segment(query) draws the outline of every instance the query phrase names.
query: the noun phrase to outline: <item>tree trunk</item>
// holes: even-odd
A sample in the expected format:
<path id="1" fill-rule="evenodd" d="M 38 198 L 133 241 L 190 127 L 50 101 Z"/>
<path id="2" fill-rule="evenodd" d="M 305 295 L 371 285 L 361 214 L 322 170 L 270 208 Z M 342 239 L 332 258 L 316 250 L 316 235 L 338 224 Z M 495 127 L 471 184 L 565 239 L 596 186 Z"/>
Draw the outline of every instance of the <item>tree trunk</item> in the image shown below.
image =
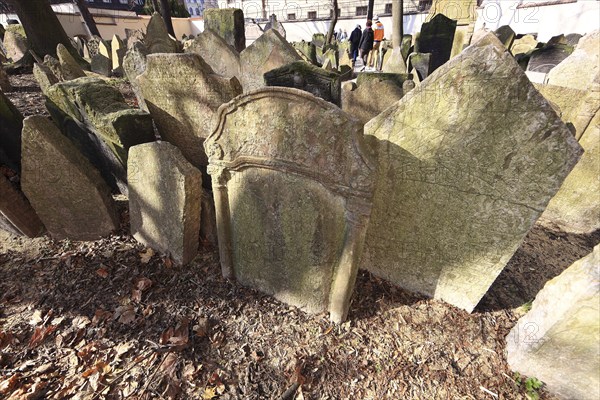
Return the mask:
<path id="1" fill-rule="evenodd" d="M 267 17 L 266 0 L 262 0 L 262 18 L 264 19 L 268 18 Z"/>
<path id="2" fill-rule="evenodd" d="M 72 45 L 66 33 L 47 0 L 5 0 L 15 11 L 21 21 L 33 51 L 42 58 L 48 54 L 56 58 L 56 49 L 58 44 L 62 43 L 77 60 L 81 59 L 76 50 Z"/>
<path id="3" fill-rule="evenodd" d="M 373 14 L 374 4 L 374 0 L 368 0 L 367 17 L 367 21 L 372 20 L 373 20 Z"/>
<path id="4" fill-rule="evenodd" d="M 175 38 L 175 34 L 172 22 L 171 15 L 170 3 L 169 0 L 160 0 L 160 6 L 161 15 L 165 23 L 168 33 Z"/>
<path id="5" fill-rule="evenodd" d="M 85 3 L 85 0 L 74 0 L 74 2 L 77 6 L 91 35 L 95 35 L 101 37 L 101 36 L 94 19 L 87 6 Z"/>
<path id="6" fill-rule="evenodd" d="M 331 44 L 333 37 L 338 18 L 338 0 L 333 0 L 333 14 L 330 26 L 327 35 L 326 40 L 326 44 Z"/>

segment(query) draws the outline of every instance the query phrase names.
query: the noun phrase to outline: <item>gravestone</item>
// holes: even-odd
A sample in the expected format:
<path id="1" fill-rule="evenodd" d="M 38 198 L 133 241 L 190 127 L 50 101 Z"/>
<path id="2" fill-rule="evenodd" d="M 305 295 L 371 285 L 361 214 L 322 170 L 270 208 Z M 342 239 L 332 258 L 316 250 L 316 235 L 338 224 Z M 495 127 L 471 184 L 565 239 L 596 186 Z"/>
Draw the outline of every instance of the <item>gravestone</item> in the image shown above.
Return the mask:
<path id="1" fill-rule="evenodd" d="M 415 77 L 420 82 L 427 78 L 432 71 L 432 55 L 429 53 L 413 53 L 409 55 L 409 68 Z"/>
<path id="2" fill-rule="evenodd" d="M 62 69 L 58 60 L 50 55 L 48 53 L 44 58 L 43 63 L 52 73 L 59 81 L 64 81 L 65 79 Z"/>
<path id="3" fill-rule="evenodd" d="M 59 62 L 60 67 L 64 80 L 71 80 L 84 77 L 86 76 L 84 71 L 62 43 L 59 43 L 56 50 Z"/>
<path id="4" fill-rule="evenodd" d="M 600 267 L 600 246 L 596 246 L 592 253 L 576 262 L 558 276 L 548 282 L 536 297 L 529 312 L 521 318 L 506 338 L 507 360 L 512 369 L 528 376 L 534 376 L 543 381 L 547 390 L 559 398 L 568 399 L 597 400 L 600 396 L 600 322 L 600 297 L 599 293 Z"/>
<path id="5" fill-rule="evenodd" d="M 269 22 L 267 22 L 263 30 L 263 31 L 267 31 L 271 29 L 274 29 L 278 31 L 284 39 L 286 36 L 286 31 L 282 24 L 277 20 L 277 16 L 275 14 L 271 14 L 269 17 Z"/>
<path id="6" fill-rule="evenodd" d="M 189 263 L 198 252 L 201 211 L 202 174 L 185 159 L 178 148 L 166 142 L 155 142 L 133 146 L 130 150 L 128 164 L 129 201 L 131 232 L 136 240 L 152 248 L 170 255 L 176 263 L 184 265 Z"/>
<path id="7" fill-rule="evenodd" d="M 533 50 L 537 47 L 538 43 L 533 35 L 525 35 L 522 37 L 514 40 L 513 44 L 510 50 L 512 54 L 516 56 L 519 54 L 526 54 Z"/>
<path id="8" fill-rule="evenodd" d="M 366 123 L 402 98 L 403 94 L 402 88 L 395 82 L 391 80 L 382 80 L 370 79 L 358 86 L 354 85 L 347 85 L 342 92 L 342 103 L 341 108 L 347 113 L 360 121 L 363 126 Z"/>
<path id="9" fill-rule="evenodd" d="M 240 80 L 245 93 L 265 86 L 264 79 L 264 74 L 269 71 L 302 59 L 295 50 L 276 30 L 270 30 L 262 34 L 262 35 L 240 54 L 241 73 Z"/>
<path id="10" fill-rule="evenodd" d="M 125 76 L 131 84 L 138 101 L 140 108 L 146 111 L 148 110 L 140 90 L 136 82 L 136 78 L 144 72 L 146 68 L 148 51 L 142 42 L 135 42 L 132 47 L 129 48 L 125 56 L 123 63 L 123 70 Z"/>
<path id="11" fill-rule="evenodd" d="M 550 84 L 584 90 L 586 91 L 600 72 L 600 30 L 595 31 L 586 35 L 580 40 L 574 52 L 557 65 L 548 75 L 548 84 Z"/>
<path id="12" fill-rule="evenodd" d="M 332 69 L 337 70 L 339 63 L 338 54 L 336 50 L 331 48 L 326 50 L 323 54 L 323 65 L 327 59 L 328 60 L 329 60 Z"/>
<path id="13" fill-rule="evenodd" d="M 494 33 L 507 49 L 511 49 L 515 39 L 515 33 L 513 29 L 509 26 L 507 25 L 502 25 L 504 26 L 499 27 Z"/>
<path id="14" fill-rule="evenodd" d="M 220 36 L 231 46 L 239 52 L 245 49 L 246 45 L 244 15 L 242 9 L 228 8 L 223 9 L 215 8 L 214 8 L 204 10 L 204 24 L 205 29 L 210 29 Z"/>
<path id="15" fill-rule="evenodd" d="M 583 35 L 575 33 L 572 33 L 565 36 L 565 42 L 569 45 L 575 47 L 577 46 L 580 40 L 583 36 Z"/>
<path id="16" fill-rule="evenodd" d="M 352 293 L 370 208 L 370 200 L 374 183 L 373 156 L 364 140 L 360 124 L 334 105 L 303 91 L 294 89 L 269 87 L 238 97 L 220 109 L 218 127 L 205 142 L 216 205 L 221 267 L 225 277 L 233 277 L 244 285 L 250 286 L 309 312 L 316 313 L 329 312 L 332 321 L 341 322 L 346 318 L 350 297 Z"/>
<path id="17" fill-rule="evenodd" d="M 206 63 L 209 64 L 213 71 L 218 74 L 228 78 L 235 77 L 239 77 L 240 73 L 240 62 L 239 53 L 221 37 L 210 29 L 206 29 L 196 37 L 187 48 L 185 52 L 199 54 Z"/>
<path id="18" fill-rule="evenodd" d="M 101 37 L 95 36 L 93 36 L 88 40 L 87 45 L 89 56 L 90 59 L 94 57 L 95 55 L 100 53 L 100 44 L 104 42 L 103 41 Z"/>
<path id="19" fill-rule="evenodd" d="M 127 152 L 130 147 L 139 144 L 154 141 L 155 137 L 152 118 L 148 113 L 137 109 L 133 109 L 128 106 L 118 89 L 101 79 L 95 78 L 80 78 L 70 81 L 61 82 L 49 88 L 47 96 L 52 103 L 72 118 L 82 123 L 90 130 L 100 137 L 109 147 L 123 166 L 127 166 Z"/>
<path id="20" fill-rule="evenodd" d="M 101 54 L 98 54 L 91 58 L 91 71 L 98 74 L 103 76 L 110 77 L 112 73 L 113 66 L 113 62 L 108 58 Z"/>
<path id="21" fill-rule="evenodd" d="M 31 237 L 36 237 L 40 235 L 44 232 L 44 226 L 24 195 L 12 185 L 12 184 L 4 175 L 0 174 L 0 228 L 13 234 Z"/>
<path id="22" fill-rule="evenodd" d="M 280 68 L 275 69 L 265 73 L 264 78 L 267 86 L 271 86 L 290 87 L 306 91 L 316 96 L 340 106 L 341 104 L 341 82 L 340 75 L 336 72 L 329 72 L 316 66 L 304 61 L 297 61 Z"/>
<path id="23" fill-rule="evenodd" d="M 383 58 L 383 66 L 382 71 L 386 73 L 407 73 L 407 67 L 405 61 L 401 52 L 401 48 L 399 47 L 394 49 L 389 49 L 385 54 Z"/>
<path id="24" fill-rule="evenodd" d="M 320 48 L 322 49 L 325 44 L 326 40 L 326 35 L 321 33 L 314 33 L 312 37 L 312 43 L 317 47 L 315 48 Z"/>
<path id="25" fill-rule="evenodd" d="M 151 54 L 156 53 L 177 53 L 177 44 L 175 40 L 170 37 L 163 19 L 156 11 L 150 19 L 144 39 L 144 44 L 145 46 Z"/>
<path id="26" fill-rule="evenodd" d="M 402 38 L 401 47 L 401 53 L 404 61 L 406 62 L 408 61 L 408 57 L 411 52 L 412 43 L 413 39 L 412 35 L 408 34 L 404 34 Z"/>
<path id="27" fill-rule="evenodd" d="M 316 48 L 313 42 L 306 42 L 303 40 L 300 42 L 294 42 L 293 45 L 300 54 L 302 58 L 311 63 L 317 65 L 317 59 Z"/>
<path id="28" fill-rule="evenodd" d="M 21 159 L 21 133 L 23 121 L 23 117 L 19 111 L 1 90 L 0 93 L 0 164 L 5 164 L 16 171 L 20 171 Z"/>
<path id="29" fill-rule="evenodd" d="M 4 92 L 8 92 L 12 91 L 12 86 L 9 79 L 8 75 L 2 66 L 1 61 L 0 63 L 0 90 Z"/>
<path id="30" fill-rule="evenodd" d="M 23 160 L 21 180 L 22 189 L 51 236 L 56 239 L 95 240 L 109 234 L 118 227 L 118 219 L 116 209 L 108 187 L 102 179 L 99 173 L 49 119 L 39 116 L 24 119 L 23 136 Z"/>
<path id="31" fill-rule="evenodd" d="M 336 70 L 332 64 L 332 63 L 331 59 L 327 58 L 325 58 L 322 66 L 321 69 L 328 72 L 332 72 L 336 71 Z"/>
<path id="32" fill-rule="evenodd" d="M 441 14 L 437 14 L 432 18 L 430 22 L 424 23 L 421 28 L 420 34 L 415 45 L 415 52 L 420 53 L 431 53 L 431 68 L 429 73 L 434 71 L 450 59 L 457 24 L 456 20 L 452 20 Z"/>
<path id="33" fill-rule="evenodd" d="M 112 39 L 111 45 L 112 63 L 112 68 L 118 75 L 122 74 L 122 69 L 123 61 L 127 48 L 125 44 L 118 35 L 114 35 Z"/>
<path id="34" fill-rule="evenodd" d="M 398 87 L 402 87 L 405 81 L 413 79 L 413 75 L 411 74 L 390 73 L 368 72 L 362 72 L 358 74 L 356 82 L 359 87 L 368 81 L 375 81 L 390 80 L 394 82 Z"/>
<path id="35" fill-rule="evenodd" d="M 9 30 L 10 31 L 6 31 L 3 42 L 3 45 L 8 59 L 12 60 L 13 63 L 17 63 L 27 55 L 30 47 L 29 43 L 26 37 L 17 32 Z"/>
<path id="36" fill-rule="evenodd" d="M 236 77 L 228 79 L 215 74 L 210 67 L 198 54 L 190 53 L 181 54 L 163 54 L 149 55 L 146 71 L 136 79 L 149 110 L 163 139 L 178 147 L 189 162 L 197 168 L 204 170 L 208 162 L 202 145 L 216 125 L 216 112 L 220 105 L 229 101 L 236 96 L 242 93 L 241 87 Z"/>
<path id="37" fill-rule="evenodd" d="M 36 80 L 41 89 L 42 93 L 46 93 L 49 87 L 59 82 L 56 77 L 52 72 L 46 65 L 42 64 L 36 63 L 33 68 L 33 73 Z"/>
<path id="38" fill-rule="evenodd" d="M 106 42 L 103 40 L 101 40 L 98 47 L 98 54 L 102 55 L 112 60 L 112 51 L 110 47 L 110 44 Z"/>
<path id="39" fill-rule="evenodd" d="M 443 300 L 471 312 L 511 257 L 581 155 L 581 147 L 541 94 L 533 87 L 512 56 L 491 32 L 439 69 L 399 101 L 366 124 L 365 133 L 379 140 L 378 179 L 362 265 L 371 272 L 404 288 Z"/>
<path id="40" fill-rule="evenodd" d="M 125 39 L 127 50 L 130 50 L 134 45 L 136 43 L 142 42 L 143 44 L 145 34 L 141 30 L 137 29 L 127 29 L 126 27 L 125 31 L 126 39 Z"/>
<path id="41" fill-rule="evenodd" d="M 529 62 L 527 66 L 527 71 L 529 71 L 547 74 L 570 55 L 573 51 L 573 47 L 567 44 L 562 35 L 554 37 L 542 47 L 537 49 L 532 52 Z"/>

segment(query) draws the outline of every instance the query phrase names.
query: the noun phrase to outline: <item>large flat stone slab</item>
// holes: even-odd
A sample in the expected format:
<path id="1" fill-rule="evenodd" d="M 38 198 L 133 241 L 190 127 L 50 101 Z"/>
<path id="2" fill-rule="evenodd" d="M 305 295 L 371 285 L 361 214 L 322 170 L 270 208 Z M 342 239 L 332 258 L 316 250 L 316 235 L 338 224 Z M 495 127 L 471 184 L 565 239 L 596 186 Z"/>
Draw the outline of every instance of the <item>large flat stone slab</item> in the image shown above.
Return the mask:
<path id="1" fill-rule="evenodd" d="M 420 34 L 416 41 L 415 48 L 415 52 L 420 53 L 431 53 L 431 67 L 429 73 L 434 71 L 450 59 L 457 24 L 456 20 L 449 19 L 444 14 L 437 14 L 429 21 L 422 25 Z"/>
<path id="2" fill-rule="evenodd" d="M 23 161 L 21 179 L 22 189 L 51 236 L 56 239 L 95 240 L 112 232 L 118 227 L 118 220 L 115 206 L 109 189 L 102 179 L 99 173 L 89 162 L 49 119 L 37 116 L 25 118 L 23 130 Z"/>
<path id="3" fill-rule="evenodd" d="M 221 264 L 224 275 L 312 313 L 329 312 L 333 321 L 340 322 L 346 318 L 349 302 L 353 289 L 369 213 L 374 182 L 373 157 L 364 141 L 360 124 L 334 105 L 303 91 L 289 88 L 269 87 L 240 96 L 219 109 L 219 126 L 205 143 L 215 199 Z"/>
<path id="4" fill-rule="evenodd" d="M 349 114 L 360 121 L 364 125 L 379 114 L 402 98 L 403 94 L 402 88 L 393 80 L 384 80 L 368 79 L 359 86 L 351 84 L 345 83 L 342 93 L 342 109 Z"/>
<path id="5" fill-rule="evenodd" d="M 22 235 L 30 237 L 36 237 L 40 235 L 45 231 L 44 226 L 24 195 L 12 185 L 12 184 L 4 175 L 0 174 L 0 228 L 17 235 Z"/>
<path id="6" fill-rule="evenodd" d="M 240 76 L 240 60 L 239 53 L 220 36 L 210 29 L 206 29 L 194 38 L 186 49 L 186 52 L 199 54 L 202 58 L 212 69 L 216 73 L 228 78 Z"/>
<path id="7" fill-rule="evenodd" d="M 600 309 L 600 246 L 596 246 L 591 254 L 576 262 L 557 277 L 549 281 L 538 294 L 533 302 L 531 310 L 521 318 L 506 338 L 507 348 L 507 360 L 512 369 L 530 377 L 535 377 L 546 383 L 546 389 L 561 399 L 597 400 L 600 396 Z"/>
<path id="8" fill-rule="evenodd" d="M 471 312 L 511 257 L 580 157 L 582 150 L 572 134 L 543 97 L 531 84 L 512 56 L 491 32 L 447 63 L 405 96 L 366 125 L 365 133 L 379 140 L 378 181 L 363 263 L 366 269 L 404 288 L 440 299 Z"/>
<path id="9" fill-rule="evenodd" d="M 201 212 L 202 174 L 185 159 L 178 148 L 166 142 L 155 142 L 135 146 L 130 149 L 128 164 L 129 197 L 131 232 L 137 241 L 169 255 L 177 264 L 188 264 L 198 252 Z"/>

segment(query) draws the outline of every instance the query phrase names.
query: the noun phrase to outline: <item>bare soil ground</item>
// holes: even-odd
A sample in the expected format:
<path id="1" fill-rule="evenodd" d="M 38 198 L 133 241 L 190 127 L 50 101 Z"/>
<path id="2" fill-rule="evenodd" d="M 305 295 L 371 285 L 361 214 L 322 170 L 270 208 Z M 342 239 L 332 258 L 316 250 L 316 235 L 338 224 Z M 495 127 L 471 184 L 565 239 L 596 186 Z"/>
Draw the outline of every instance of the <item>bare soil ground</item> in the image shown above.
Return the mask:
<path id="1" fill-rule="evenodd" d="M 359 275 L 348 321 L 340 325 L 331 324 L 325 315 L 312 316 L 221 278 L 216 248 L 202 247 L 199 256 L 187 267 L 175 267 L 169 259 L 142 246 L 129 235 L 126 203 L 120 202 L 122 229 L 108 238 L 92 242 L 56 241 L 46 237 L 31 239 L 12 236 L 0 231 L 0 398 L 15 399 L 148 399 L 526 399 L 528 394 L 509 369 L 504 352 L 505 337 L 523 311 L 517 307 L 531 301 L 545 282 L 591 251 L 600 240 L 600 232 L 583 237 L 536 225 L 472 315 L 444 303 L 405 292 L 362 271 Z M 42 98 L 27 90 L 9 95 L 25 115 L 43 112 Z M 554 399 L 543 388 L 533 395 L 543 399 Z M 10 77 L 15 80 L 36 86 L 29 76 Z"/>

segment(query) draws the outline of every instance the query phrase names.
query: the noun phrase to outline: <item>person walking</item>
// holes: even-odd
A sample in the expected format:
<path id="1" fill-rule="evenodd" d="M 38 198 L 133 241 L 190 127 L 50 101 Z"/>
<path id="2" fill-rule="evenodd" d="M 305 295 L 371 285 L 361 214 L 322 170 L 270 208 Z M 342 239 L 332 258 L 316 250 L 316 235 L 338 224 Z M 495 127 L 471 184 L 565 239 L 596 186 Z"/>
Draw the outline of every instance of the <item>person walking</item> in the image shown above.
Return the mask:
<path id="1" fill-rule="evenodd" d="M 380 51 L 381 43 L 384 38 L 384 27 L 382 23 L 376 15 L 375 20 L 375 25 L 373 29 L 374 33 L 374 41 L 372 50 L 369 57 L 368 65 L 370 68 L 375 67 L 375 69 L 380 70 L 382 64 L 379 59 L 380 57 L 381 49 Z"/>
<path id="2" fill-rule="evenodd" d="M 365 30 L 363 31 L 361 39 L 359 45 L 360 52 L 360 56 L 363 61 L 363 67 L 360 71 L 364 71 L 367 65 L 367 60 L 370 52 L 373 47 L 374 41 L 374 32 L 372 28 L 372 21 L 367 21 Z"/>
<path id="3" fill-rule="evenodd" d="M 360 25 L 357 25 L 355 29 L 351 32 L 349 40 L 350 44 L 351 56 L 353 65 L 354 65 L 358 56 L 359 50 L 359 45 L 361 40 L 362 34 Z"/>

